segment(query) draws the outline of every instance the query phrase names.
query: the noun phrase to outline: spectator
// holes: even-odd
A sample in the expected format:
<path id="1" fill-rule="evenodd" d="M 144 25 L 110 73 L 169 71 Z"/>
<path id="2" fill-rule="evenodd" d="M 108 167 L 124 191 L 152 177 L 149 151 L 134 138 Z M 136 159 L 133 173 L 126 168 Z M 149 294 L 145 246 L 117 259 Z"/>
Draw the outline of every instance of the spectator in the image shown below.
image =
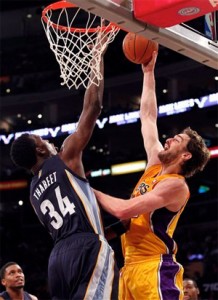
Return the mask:
<path id="1" fill-rule="evenodd" d="M 196 281 L 190 278 L 184 278 L 183 281 L 184 296 L 184 300 L 199 300 L 199 298 L 200 292 L 198 287 Z"/>
<path id="2" fill-rule="evenodd" d="M 0 271 L 1 284 L 4 286 L 6 290 L 4 292 L 0 293 L 0 300 L 38 300 L 37 296 L 32 295 L 25 291 L 24 292 L 25 280 L 25 276 L 21 267 L 15 262 L 9 262 L 2 266 L 2 267 Z"/>

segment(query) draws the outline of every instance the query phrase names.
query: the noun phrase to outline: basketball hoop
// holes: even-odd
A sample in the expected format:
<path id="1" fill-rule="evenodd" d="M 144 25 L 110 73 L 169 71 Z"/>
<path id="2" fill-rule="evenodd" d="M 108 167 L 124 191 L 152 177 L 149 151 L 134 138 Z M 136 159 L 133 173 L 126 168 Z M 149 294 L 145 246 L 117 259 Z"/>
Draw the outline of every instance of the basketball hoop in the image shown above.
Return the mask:
<path id="1" fill-rule="evenodd" d="M 43 10 L 41 20 L 48 40 L 50 45 L 50 49 L 54 52 L 56 59 L 59 64 L 62 81 L 61 85 L 66 84 L 70 90 L 74 86 L 77 90 L 81 85 L 87 88 L 92 84 L 98 85 L 102 79 L 102 75 L 100 72 L 100 63 L 101 56 L 108 44 L 112 42 L 115 38 L 120 29 L 116 24 L 106 21 L 108 25 L 105 25 L 105 22 L 102 18 L 82 9 L 71 3 L 64 1 L 59 1 L 48 6 Z M 99 33 L 104 35 L 103 39 L 98 38 Z"/>

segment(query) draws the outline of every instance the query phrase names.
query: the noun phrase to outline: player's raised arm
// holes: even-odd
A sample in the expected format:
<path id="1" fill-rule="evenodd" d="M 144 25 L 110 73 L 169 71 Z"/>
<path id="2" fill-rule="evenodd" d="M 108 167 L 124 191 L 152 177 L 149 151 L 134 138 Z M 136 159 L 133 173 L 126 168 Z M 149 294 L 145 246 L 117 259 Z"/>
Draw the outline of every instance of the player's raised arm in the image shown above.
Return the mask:
<path id="1" fill-rule="evenodd" d="M 93 58 L 91 62 L 91 71 L 90 77 L 91 85 L 87 88 L 84 96 L 84 100 L 82 112 L 78 122 L 76 132 L 69 136 L 64 142 L 61 151 L 61 156 L 67 165 L 74 169 L 75 164 L 80 164 L 82 152 L 89 141 L 93 132 L 97 119 L 101 112 L 104 86 L 104 56 L 107 47 L 103 41 L 103 39 L 107 38 L 101 31 L 98 35 L 98 39 L 102 39 L 102 43 L 98 41 L 97 43 L 98 47 L 103 47 L 101 56 L 96 67 L 99 67 L 102 78 L 99 85 L 97 85 L 97 80 L 95 77 L 95 73 L 92 66 L 92 61 L 95 66 L 97 62 L 93 62 L 97 59 L 95 56 L 95 51 L 92 51 Z"/>
<path id="2" fill-rule="evenodd" d="M 159 141 L 157 126 L 157 118 L 158 114 L 156 94 L 155 87 L 155 83 L 154 70 L 157 57 L 157 52 L 154 52 L 151 61 L 147 64 L 142 66 L 142 70 L 144 75 L 143 80 L 143 85 L 141 99 L 140 109 L 141 129 L 143 137 L 144 145 L 147 155 L 148 161 L 148 165 L 152 165 L 160 162 L 157 157 L 157 153 L 163 148 Z"/>

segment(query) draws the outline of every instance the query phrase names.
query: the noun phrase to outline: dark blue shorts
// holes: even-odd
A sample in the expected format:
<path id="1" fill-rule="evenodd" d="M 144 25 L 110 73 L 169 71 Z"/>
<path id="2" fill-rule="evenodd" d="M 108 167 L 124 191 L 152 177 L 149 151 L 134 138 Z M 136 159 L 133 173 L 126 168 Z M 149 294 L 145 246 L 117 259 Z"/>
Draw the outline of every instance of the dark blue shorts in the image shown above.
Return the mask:
<path id="1" fill-rule="evenodd" d="M 92 300 L 101 300 L 118 299 L 118 288 L 119 272 L 114 259 L 114 253 L 112 249 L 104 238 L 94 234 L 84 233 L 75 234 L 57 243 L 51 253 L 49 260 L 48 270 L 49 286 L 50 293 L 53 300 L 66 300 L 70 299 L 77 300 L 87 299 Z"/>

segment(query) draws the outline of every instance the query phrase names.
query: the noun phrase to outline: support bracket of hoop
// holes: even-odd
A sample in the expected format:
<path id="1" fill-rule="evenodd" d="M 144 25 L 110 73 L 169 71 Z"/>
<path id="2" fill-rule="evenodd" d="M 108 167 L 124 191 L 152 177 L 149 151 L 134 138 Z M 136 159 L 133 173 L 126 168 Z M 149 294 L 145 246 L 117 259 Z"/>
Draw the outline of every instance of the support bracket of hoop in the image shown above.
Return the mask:
<path id="1" fill-rule="evenodd" d="M 120 5 L 116 5 L 108 0 L 67 0 L 74 3 L 81 7 L 85 10 L 90 11 L 97 15 L 105 18 L 115 23 L 124 30 L 139 33 L 147 38 L 157 41 L 161 45 L 181 54 L 211 68 L 218 70 L 218 48 L 217 43 L 210 41 L 205 37 L 193 32 L 179 24 L 177 25 L 166 28 L 161 28 L 145 23 L 139 21 L 134 18 L 132 10 L 126 7 Z"/>

